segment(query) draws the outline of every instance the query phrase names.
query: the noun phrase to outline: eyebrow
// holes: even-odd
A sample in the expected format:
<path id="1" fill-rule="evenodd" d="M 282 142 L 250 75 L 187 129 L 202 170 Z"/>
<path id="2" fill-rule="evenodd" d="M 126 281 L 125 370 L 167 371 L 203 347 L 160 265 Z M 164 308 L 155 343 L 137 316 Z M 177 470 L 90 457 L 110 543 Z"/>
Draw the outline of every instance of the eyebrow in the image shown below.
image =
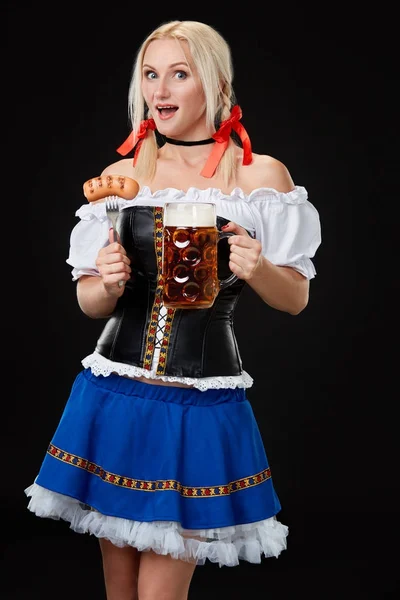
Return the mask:
<path id="1" fill-rule="evenodd" d="M 189 68 L 187 63 L 180 61 L 181 62 L 171 63 L 173 64 L 169 65 L 169 68 L 173 68 L 180 65 L 184 65 L 187 68 Z M 142 68 L 146 68 L 145 67 L 153 70 L 157 70 L 155 68 L 147 64 L 143 64 Z"/>

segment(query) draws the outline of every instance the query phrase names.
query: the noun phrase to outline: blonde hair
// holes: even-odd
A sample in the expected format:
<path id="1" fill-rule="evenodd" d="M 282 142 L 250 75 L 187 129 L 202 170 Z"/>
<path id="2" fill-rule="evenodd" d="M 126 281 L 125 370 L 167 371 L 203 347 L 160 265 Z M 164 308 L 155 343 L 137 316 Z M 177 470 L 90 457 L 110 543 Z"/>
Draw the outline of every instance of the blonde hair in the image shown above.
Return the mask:
<path id="1" fill-rule="evenodd" d="M 144 55 L 151 41 L 163 39 L 175 39 L 179 42 L 183 41 L 187 42 L 204 91 L 206 102 L 206 119 L 207 125 L 215 130 L 219 123 L 229 117 L 232 106 L 235 102 L 232 85 L 233 69 L 230 47 L 223 37 L 215 29 L 208 25 L 197 21 L 181 21 L 175 20 L 161 25 L 148 35 L 142 44 L 137 54 L 128 93 L 128 112 L 133 131 L 137 132 L 143 119 L 149 118 L 141 90 L 142 68 Z M 155 173 L 158 145 L 154 131 L 148 130 L 137 157 L 135 172 L 138 178 L 142 177 L 152 179 Z M 217 169 L 217 173 L 221 174 L 227 185 L 236 172 L 235 143 L 231 138 L 229 144 Z"/>

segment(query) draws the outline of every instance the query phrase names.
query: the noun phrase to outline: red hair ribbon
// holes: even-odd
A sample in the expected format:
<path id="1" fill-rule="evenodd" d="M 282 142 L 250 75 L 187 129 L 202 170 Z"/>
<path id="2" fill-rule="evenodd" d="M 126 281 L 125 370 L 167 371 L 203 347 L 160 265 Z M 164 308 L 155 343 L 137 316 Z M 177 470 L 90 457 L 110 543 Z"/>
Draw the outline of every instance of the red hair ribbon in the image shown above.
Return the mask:
<path id="1" fill-rule="evenodd" d="M 139 150 L 142 143 L 147 133 L 148 129 L 155 130 L 156 126 L 155 122 L 152 118 L 145 120 L 141 121 L 139 129 L 136 134 L 132 131 L 126 140 L 117 149 L 118 153 L 124 156 L 130 152 L 136 146 L 133 163 L 135 166 L 137 159 Z"/>
<path id="2" fill-rule="evenodd" d="M 202 176 L 209 178 L 213 176 L 218 165 L 228 145 L 230 136 L 233 129 L 239 136 L 243 146 L 243 158 L 242 165 L 250 165 L 252 161 L 252 151 L 250 139 L 243 125 L 239 122 L 242 116 L 242 110 L 237 104 L 232 108 L 230 117 L 222 122 L 218 131 L 211 136 L 217 142 L 214 146 L 212 151 L 201 173 Z"/>

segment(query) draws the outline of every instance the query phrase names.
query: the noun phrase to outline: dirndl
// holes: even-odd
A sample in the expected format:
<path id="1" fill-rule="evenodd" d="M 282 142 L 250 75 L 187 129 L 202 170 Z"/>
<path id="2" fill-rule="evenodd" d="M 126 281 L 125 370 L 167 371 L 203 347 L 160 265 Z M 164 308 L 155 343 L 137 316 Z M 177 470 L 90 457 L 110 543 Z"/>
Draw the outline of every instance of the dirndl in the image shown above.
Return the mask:
<path id="1" fill-rule="evenodd" d="M 114 374 L 107 376 L 95 375 L 87 367 L 77 375 L 57 428 L 49 445 L 34 483 L 24 490 L 29 499 L 28 508 L 38 516 L 66 520 L 74 531 L 106 538 L 118 546 L 132 545 L 142 551 L 150 550 L 203 565 L 207 559 L 220 565 L 235 566 L 241 559 L 258 564 L 263 556 L 277 556 L 286 548 L 287 526 L 279 522 L 276 515 L 282 508 L 274 488 L 265 449 L 253 411 L 244 388 L 203 390 L 150 384 Z"/>

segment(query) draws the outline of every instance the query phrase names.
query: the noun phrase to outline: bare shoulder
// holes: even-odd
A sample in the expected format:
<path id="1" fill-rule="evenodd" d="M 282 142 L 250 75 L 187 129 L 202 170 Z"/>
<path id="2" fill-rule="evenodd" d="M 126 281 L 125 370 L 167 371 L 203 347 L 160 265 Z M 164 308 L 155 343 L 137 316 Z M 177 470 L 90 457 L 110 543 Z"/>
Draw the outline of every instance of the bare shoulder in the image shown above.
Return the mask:
<path id="1" fill-rule="evenodd" d="M 132 157 L 129 159 L 122 159 L 115 162 L 109 165 L 102 171 L 101 175 L 123 175 L 134 179 L 135 167 L 134 169 Z"/>
<path id="2" fill-rule="evenodd" d="M 242 167 L 242 173 L 246 180 L 251 181 L 253 189 L 264 187 L 269 187 L 281 192 L 288 192 L 294 189 L 295 185 L 288 169 L 282 162 L 272 156 L 253 153 L 253 161 L 250 166 Z"/>

